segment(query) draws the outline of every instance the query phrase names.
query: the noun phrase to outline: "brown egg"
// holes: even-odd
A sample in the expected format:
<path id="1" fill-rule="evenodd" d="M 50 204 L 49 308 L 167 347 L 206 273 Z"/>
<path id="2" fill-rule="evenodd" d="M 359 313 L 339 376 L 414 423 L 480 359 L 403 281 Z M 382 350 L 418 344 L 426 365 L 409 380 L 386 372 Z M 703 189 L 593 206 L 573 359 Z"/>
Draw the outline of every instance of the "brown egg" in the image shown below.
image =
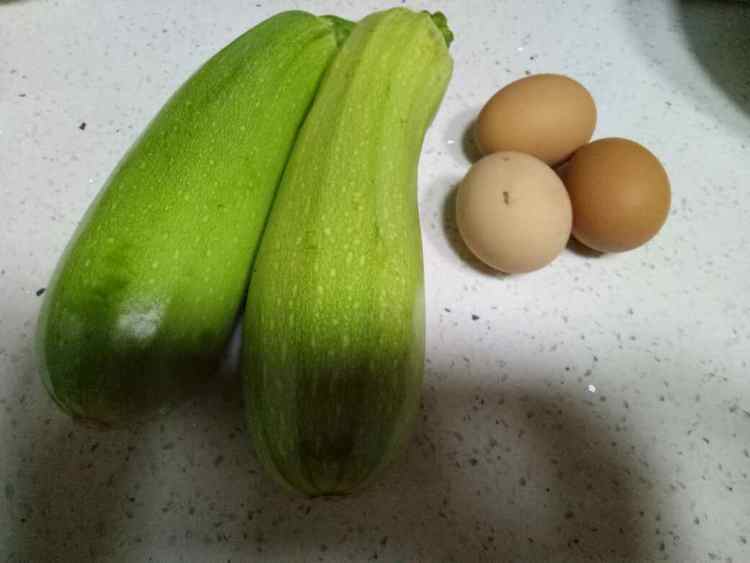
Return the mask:
<path id="1" fill-rule="evenodd" d="M 572 221 L 571 205 L 565 187 L 555 172 L 543 162 L 527 154 L 511 152 L 500 152 L 484 157 L 472 166 L 458 189 L 456 204 L 456 217 L 459 230 L 469 249 L 482 261 L 493 268 L 508 273 L 521 273 L 539 269 L 559 255 L 570 237 Z"/>
<path id="2" fill-rule="evenodd" d="M 585 87 L 573 79 L 558 74 L 537 74 L 518 80 L 502 88 L 488 101 L 479 114 L 475 129 L 475 137 L 478 148 L 482 154 L 504 151 L 516 151 L 531 154 L 551 165 L 555 165 L 565 160 L 577 149 L 589 141 L 595 128 L 597 116 L 596 108 L 592 97 Z"/>
<path id="3" fill-rule="evenodd" d="M 573 234 L 582 243 L 596 250 L 604 252 L 618 252 L 636 248 L 651 239 L 665 223 L 670 208 L 671 192 L 667 174 L 660 162 L 651 152 L 636 142 L 619 138 L 608 138 L 595 141 L 579 149 L 559 172 L 570 194 L 574 217 Z"/>

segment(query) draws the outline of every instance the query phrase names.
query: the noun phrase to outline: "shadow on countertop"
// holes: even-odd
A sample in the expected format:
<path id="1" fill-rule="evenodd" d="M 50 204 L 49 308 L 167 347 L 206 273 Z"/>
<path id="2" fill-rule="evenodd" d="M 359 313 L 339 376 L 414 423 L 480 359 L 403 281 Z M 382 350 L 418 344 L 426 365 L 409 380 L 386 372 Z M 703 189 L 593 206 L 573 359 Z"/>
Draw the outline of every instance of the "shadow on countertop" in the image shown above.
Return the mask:
<path id="1" fill-rule="evenodd" d="M 680 14 L 684 34 L 692 52 L 710 77 L 730 98 L 738 108 L 746 114 L 750 116 L 750 59 L 747 55 L 750 51 L 750 3 L 745 0 L 679 0 L 676 5 Z"/>
<path id="2" fill-rule="evenodd" d="M 653 4 L 647 0 L 629 2 L 625 11 L 629 26 L 643 52 L 669 79 L 679 93 L 684 93 L 704 112 L 710 113 L 718 120 L 745 133 L 749 131 L 750 115 L 750 58 L 746 55 L 750 49 L 750 3 L 746 0 L 674 0 L 664 5 L 669 11 L 668 20 L 653 18 L 651 11 Z M 689 66 L 689 61 L 697 62 L 704 74 L 704 79 Z M 725 96 L 716 95 L 714 84 Z M 737 112 L 743 117 L 738 119 Z"/>
<path id="3" fill-rule="evenodd" d="M 433 373 L 430 379 L 444 381 L 426 385 L 421 416 L 412 445 L 402 460 L 374 487 L 350 498 L 310 501 L 309 506 L 328 523 L 279 534 L 266 544 L 265 551 L 272 561 L 292 561 L 295 553 L 318 551 L 324 560 L 364 560 L 446 562 L 584 561 L 648 561 L 656 551 L 644 529 L 643 515 L 654 511 L 649 499 L 650 480 L 625 460 L 625 445 L 587 410 L 572 404 L 565 404 L 541 389 L 496 385 L 490 388 L 448 381 L 445 374 Z M 277 516 L 289 510 L 291 506 L 276 511 Z"/>
<path id="4" fill-rule="evenodd" d="M 408 451 L 371 487 L 350 497 L 310 499 L 287 493 L 267 477 L 257 463 L 245 431 L 239 381 L 229 372 L 204 396 L 167 417 L 133 430 L 99 432 L 74 426 L 67 418 L 50 413 L 26 452 L 28 470 L 17 485 L 14 547 L 6 562 L 155 561 L 247 561 L 249 557 L 270 561 L 383 561 L 466 562 L 651 560 L 658 548 L 644 516 L 654 514 L 652 486 L 659 479 L 645 459 L 638 460 L 631 451 L 634 438 L 608 415 L 606 402 L 574 401 L 554 389 L 488 381 L 494 374 L 456 374 L 448 367 L 434 366 L 427 372 L 420 418 Z"/>

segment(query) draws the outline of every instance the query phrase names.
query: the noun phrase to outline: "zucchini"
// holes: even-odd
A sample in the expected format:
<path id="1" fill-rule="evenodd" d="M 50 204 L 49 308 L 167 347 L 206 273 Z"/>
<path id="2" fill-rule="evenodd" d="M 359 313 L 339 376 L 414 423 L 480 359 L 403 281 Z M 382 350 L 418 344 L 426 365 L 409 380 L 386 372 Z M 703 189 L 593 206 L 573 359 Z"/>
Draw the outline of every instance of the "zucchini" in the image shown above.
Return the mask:
<path id="1" fill-rule="evenodd" d="M 452 63 L 447 47 L 451 36 L 443 17 L 399 8 L 372 14 L 357 24 L 328 70 L 288 162 L 253 269 L 246 308 L 242 368 L 249 425 L 260 460 L 282 484 L 310 495 L 345 494 L 364 484 L 394 457 L 407 437 L 418 408 L 424 361 L 424 314 L 423 269 L 416 191 L 417 167 L 424 135 L 439 105 L 451 75 Z"/>
<path id="2" fill-rule="evenodd" d="M 295 11 L 278 14 L 241 35 L 202 66 L 168 101 L 118 166 L 87 212 L 57 267 L 39 317 L 36 346 L 42 378 L 53 399 L 71 416 L 107 426 L 152 414 L 184 398 L 216 368 L 242 303 L 252 261 L 271 203 L 296 136 L 324 74 L 350 27 L 347 21 Z"/>

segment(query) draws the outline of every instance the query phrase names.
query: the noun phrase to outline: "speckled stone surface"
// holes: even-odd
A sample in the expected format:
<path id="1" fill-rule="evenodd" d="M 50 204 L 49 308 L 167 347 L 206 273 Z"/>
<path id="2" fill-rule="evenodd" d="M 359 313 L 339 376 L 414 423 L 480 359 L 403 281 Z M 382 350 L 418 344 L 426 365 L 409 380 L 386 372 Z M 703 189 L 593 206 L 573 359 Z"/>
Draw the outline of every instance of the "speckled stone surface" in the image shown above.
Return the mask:
<path id="1" fill-rule="evenodd" d="M 455 76 L 425 144 L 419 186 L 427 283 L 428 355 L 422 414 L 407 452 L 376 485 L 351 498 L 317 501 L 288 495 L 262 473 L 244 427 L 239 384 L 230 363 L 203 395 L 164 418 L 133 429 L 104 433 L 75 426 L 48 399 L 31 362 L 32 335 L 44 286 L 77 221 L 121 156 L 169 95 L 195 68 L 236 35 L 274 12 L 291 6 L 356 18 L 380 6 L 374 2 L 189 2 L 144 0 L 57 2 L 0 1 L 0 562 L 234 562 L 255 561 L 522 562 L 750 561 L 750 198 L 750 12 L 747 4 L 728 2 L 581 1 L 425 2 L 418 6 L 445 10 L 455 34 Z M 596 136 L 629 136 L 643 143 L 662 159 L 673 181 L 673 208 L 666 229 L 650 244 L 632 253 L 596 258 L 573 247 L 542 272 L 516 277 L 493 276 L 470 259 L 457 239 L 451 213 L 453 187 L 467 170 L 466 128 L 486 98 L 507 81 L 542 70 L 568 73 L 590 87 L 601 112 Z"/>

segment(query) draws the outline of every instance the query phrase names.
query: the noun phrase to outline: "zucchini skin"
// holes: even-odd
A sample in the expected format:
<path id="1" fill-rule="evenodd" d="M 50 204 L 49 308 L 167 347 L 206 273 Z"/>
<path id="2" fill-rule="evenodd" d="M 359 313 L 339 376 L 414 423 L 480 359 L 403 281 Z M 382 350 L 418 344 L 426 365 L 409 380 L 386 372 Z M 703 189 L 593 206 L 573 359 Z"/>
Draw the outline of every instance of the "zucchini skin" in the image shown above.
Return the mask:
<path id="1" fill-rule="evenodd" d="M 255 262 L 246 309 L 242 367 L 249 424 L 259 458 L 272 475 L 285 486 L 309 495 L 347 494 L 366 483 L 399 452 L 408 437 L 418 409 L 424 365 L 424 298 L 422 252 L 416 193 L 418 163 L 424 135 L 442 99 L 453 68 L 447 47 L 448 37 L 429 14 L 398 8 L 370 15 L 358 22 L 328 71 L 292 152 Z"/>
<path id="2" fill-rule="evenodd" d="M 273 198 L 295 139 L 324 73 L 338 49 L 336 24 L 329 19 L 296 11 L 280 13 L 246 32 L 211 58 L 173 95 L 121 161 L 85 215 L 56 268 L 41 310 L 36 337 L 36 355 L 43 382 L 56 403 L 71 416 L 100 425 L 116 425 L 164 411 L 186 397 L 216 369 L 244 298 L 250 269 Z"/>

